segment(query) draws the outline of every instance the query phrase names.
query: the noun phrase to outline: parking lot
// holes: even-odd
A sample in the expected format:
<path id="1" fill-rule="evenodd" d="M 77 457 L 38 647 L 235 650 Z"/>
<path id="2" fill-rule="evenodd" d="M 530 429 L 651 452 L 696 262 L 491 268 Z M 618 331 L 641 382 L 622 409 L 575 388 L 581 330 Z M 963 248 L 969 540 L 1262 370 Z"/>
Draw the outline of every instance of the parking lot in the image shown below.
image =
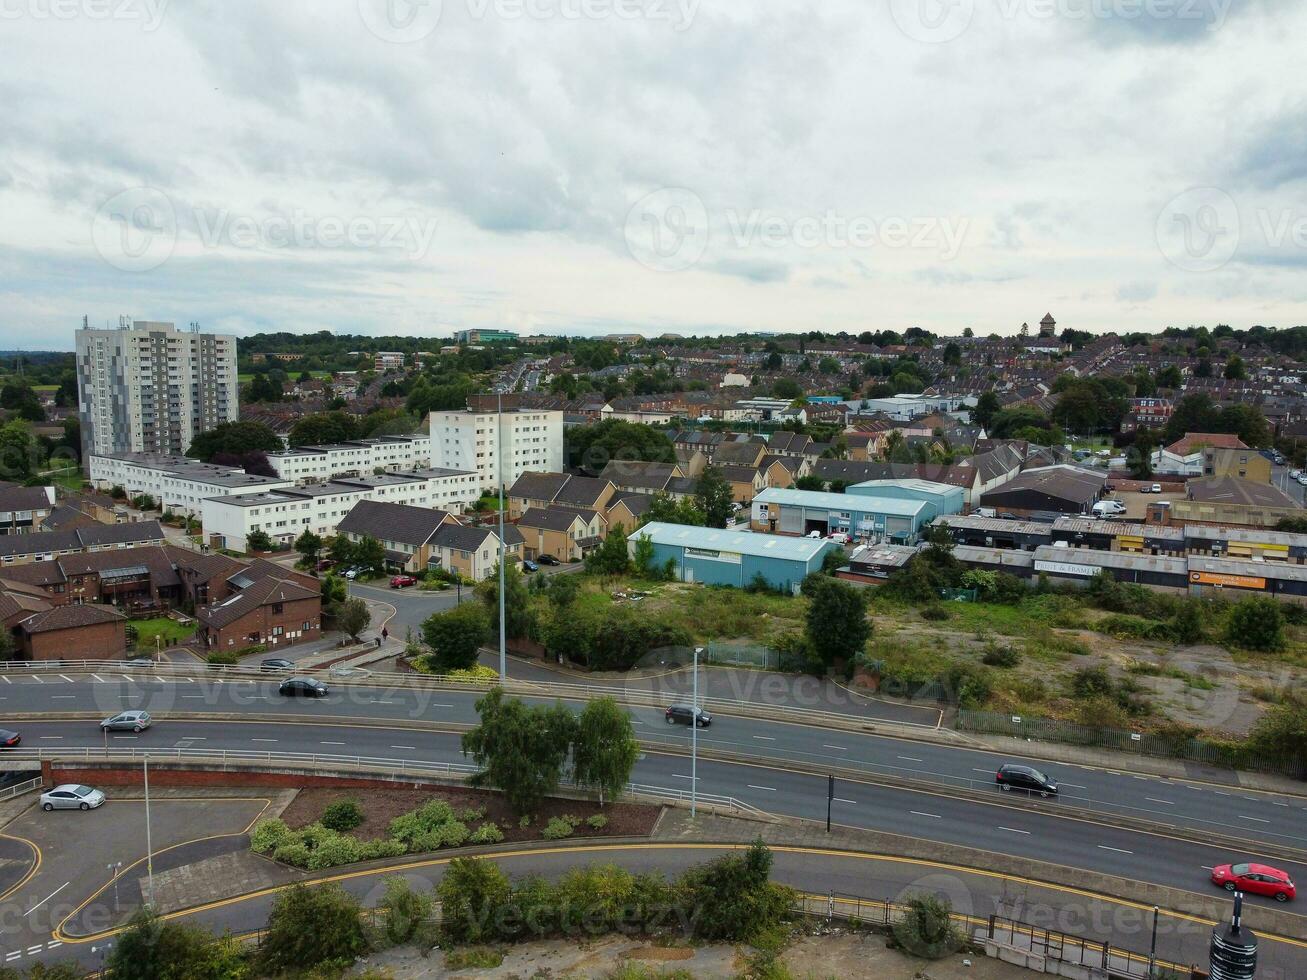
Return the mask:
<path id="1" fill-rule="evenodd" d="M 4 828 L 10 844 L 3 856 L 17 859 L 31 847 L 36 855 L 36 874 L 0 896 L 0 963 L 14 967 L 59 945 L 51 936 L 59 925 L 75 913 L 83 932 L 108 928 L 126 919 L 142 902 L 147 880 L 145 804 L 140 788 L 104 787 L 109 800 L 96 810 L 41 811 L 36 793 L 28 797 L 32 805 Z M 245 846 L 244 832 L 267 808 L 270 800 L 246 794 L 189 796 L 180 790 L 165 790 L 151 798 L 150 823 L 155 871 Z"/>

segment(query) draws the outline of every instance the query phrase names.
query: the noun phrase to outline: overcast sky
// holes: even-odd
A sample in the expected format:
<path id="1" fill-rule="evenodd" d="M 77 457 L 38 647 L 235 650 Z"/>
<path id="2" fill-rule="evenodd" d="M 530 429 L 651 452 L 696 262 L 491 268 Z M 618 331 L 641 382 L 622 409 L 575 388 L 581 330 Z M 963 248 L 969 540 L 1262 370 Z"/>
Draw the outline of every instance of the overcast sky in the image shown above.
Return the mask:
<path id="1" fill-rule="evenodd" d="M 1150 331 L 1190 323 L 1307 324 L 1307 103 L 1302 66 L 1307 4 L 1288 0 L 464 0 L 411 4 L 404 0 L 0 0 L 0 347 L 69 348 L 83 313 L 97 326 L 122 314 L 241 334 L 274 329 L 436 335 L 475 326 L 558 333 L 927 329 L 1009 333 L 1051 310 L 1062 327 Z"/>

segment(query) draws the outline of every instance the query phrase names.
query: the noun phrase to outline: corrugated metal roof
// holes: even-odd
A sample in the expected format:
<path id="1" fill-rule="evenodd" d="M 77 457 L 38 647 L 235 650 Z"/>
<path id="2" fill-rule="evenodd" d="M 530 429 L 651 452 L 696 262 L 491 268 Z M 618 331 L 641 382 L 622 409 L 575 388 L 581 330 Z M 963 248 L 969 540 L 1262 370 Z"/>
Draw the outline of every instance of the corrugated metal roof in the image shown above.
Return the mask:
<path id="1" fill-rule="evenodd" d="M 834 546 L 832 541 L 803 537 L 794 537 L 657 522 L 650 522 L 632 534 L 631 541 L 647 534 L 655 544 L 734 552 L 760 557 L 768 557 L 806 562 Z"/>
<path id="2" fill-rule="evenodd" d="M 1188 569 L 1186 558 L 1176 557 L 1156 556 L 1081 548 L 1063 548 L 1050 545 L 1037 547 L 1033 553 L 1036 561 L 1049 561 L 1093 566 L 1101 568 L 1126 569 L 1133 571 L 1144 571 L 1185 576 Z"/>
<path id="3" fill-rule="evenodd" d="M 754 503 L 773 503 L 792 506 L 800 506 L 835 511 L 855 511 L 865 513 L 881 513 L 897 516 L 916 517 L 927 506 L 926 502 L 891 498 L 867 494 L 852 495 L 772 487 L 764 490 L 753 498 Z"/>
<path id="4" fill-rule="evenodd" d="M 1280 561 L 1249 561 L 1191 555 L 1188 562 L 1190 570 L 1223 574 L 1248 576 L 1286 581 L 1307 582 L 1307 565 L 1301 565 Z"/>

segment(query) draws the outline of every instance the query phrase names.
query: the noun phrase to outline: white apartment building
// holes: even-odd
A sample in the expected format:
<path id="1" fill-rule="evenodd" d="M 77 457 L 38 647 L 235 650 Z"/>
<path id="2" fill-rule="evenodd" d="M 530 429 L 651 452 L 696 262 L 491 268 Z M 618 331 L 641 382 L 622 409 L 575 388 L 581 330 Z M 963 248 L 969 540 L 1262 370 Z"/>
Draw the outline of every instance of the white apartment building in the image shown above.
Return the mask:
<path id="1" fill-rule="evenodd" d="M 564 469 L 563 448 L 563 412 L 558 410 L 512 409 L 502 413 L 465 410 L 436 412 L 429 414 L 432 466 L 477 472 L 482 489 L 493 490 L 501 483 L 511 485 L 524 471 L 560 472 Z"/>
<path id="2" fill-rule="evenodd" d="M 323 482 L 341 476 L 369 475 L 379 469 L 385 471 L 410 471 L 430 468 L 432 445 L 430 437 L 422 433 L 405 436 L 386 436 L 321 446 L 305 446 L 267 454 L 268 461 L 279 476 L 299 484 Z"/>
<path id="3" fill-rule="evenodd" d="M 242 495 L 294 487 L 291 480 L 247 474 L 241 469 L 204 463 L 187 457 L 145 453 L 126 452 L 110 454 L 94 454 L 87 457 L 88 479 L 98 489 L 106 491 L 120 485 L 130 497 L 147 494 L 160 501 L 163 510 L 184 516 L 200 516 L 205 498 Z"/>
<path id="4" fill-rule="evenodd" d="M 402 369 L 404 365 L 405 355 L 401 352 L 380 351 L 374 355 L 374 370 L 380 374 L 390 370 Z"/>
<path id="5" fill-rule="evenodd" d="M 338 525 L 359 501 L 368 500 L 399 504 L 428 509 L 443 509 L 440 500 L 460 512 L 480 495 L 475 474 L 453 471 L 426 471 L 412 474 L 390 474 L 342 479 L 306 486 L 271 490 L 259 493 L 210 497 L 202 502 L 203 534 L 211 547 L 248 551 L 248 536 L 257 531 L 266 532 L 274 543 L 292 543 L 305 529 L 323 537 L 335 536 Z"/>
<path id="6" fill-rule="evenodd" d="M 235 336 L 179 331 L 169 322 L 133 321 L 123 318 L 118 329 L 83 329 L 76 332 L 76 362 L 83 455 L 129 452 L 180 454 L 188 449 L 195 435 L 238 418 L 237 346 Z"/>

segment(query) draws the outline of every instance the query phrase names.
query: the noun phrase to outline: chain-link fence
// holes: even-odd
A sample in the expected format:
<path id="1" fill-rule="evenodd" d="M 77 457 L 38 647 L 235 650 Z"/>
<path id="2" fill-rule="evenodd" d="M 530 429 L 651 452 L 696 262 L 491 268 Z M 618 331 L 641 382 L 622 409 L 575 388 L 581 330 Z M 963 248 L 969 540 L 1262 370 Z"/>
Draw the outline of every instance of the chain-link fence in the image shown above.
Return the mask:
<path id="1" fill-rule="evenodd" d="M 956 730 L 1102 748 L 1144 755 L 1175 758 L 1215 767 L 1244 769 L 1300 778 L 1307 774 L 1307 766 L 1301 758 L 1286 759 L 1260 756 L 1241 744 L 1226 744 L 1183 736 L 1109 729 L 1055 719 L 1011 715 L 959 709 L 954 722 Z"/>

